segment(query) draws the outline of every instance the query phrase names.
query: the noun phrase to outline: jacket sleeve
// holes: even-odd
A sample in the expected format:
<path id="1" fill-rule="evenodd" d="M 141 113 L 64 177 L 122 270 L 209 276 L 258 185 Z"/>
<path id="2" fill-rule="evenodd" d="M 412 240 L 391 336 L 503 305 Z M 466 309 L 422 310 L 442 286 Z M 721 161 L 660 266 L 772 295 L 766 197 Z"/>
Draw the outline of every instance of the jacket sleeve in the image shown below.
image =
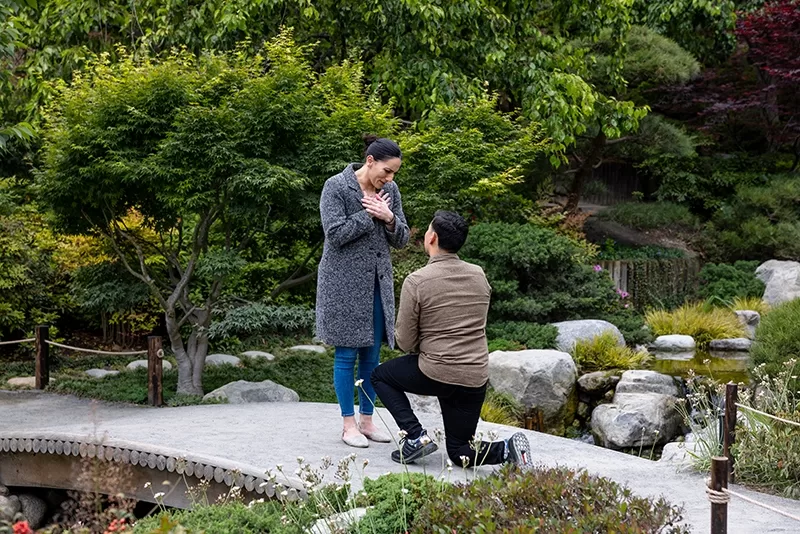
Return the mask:
<path id="1" fill-rule="evenodd" d="M 396 337 L 397 345 L 404 351 L 408 353 L 417 353 L 419 350 L 419 314 L 420 310 L 416 285 L 406 277 L 401 290 L 398 316 L 396 323 Z"/>
<path id="2" fill-rule="evenodd" d="M 375 223 L 365 210 L 361 210 L 351 215 L 346 215 L 344 199 L 341 190 L 334 181 L 329 179 L 324 186 L 320 202 L 320 212 L 325 238 L 330 244 L 336 247 L 341 247 L 372 231 Z"/>
<path id="3" fill-rule="evenodd" d="M 402 202 L 399 190 L 395 185 L 392 201 L 392 210 L 395 216 L 395 225 L 393 231 L 389 231 L 388 226 L 384 227 L 389 244 L 395 248 L 399 249 L 405 247 L 409 240 L 410 232 L 402 207 Z"/>

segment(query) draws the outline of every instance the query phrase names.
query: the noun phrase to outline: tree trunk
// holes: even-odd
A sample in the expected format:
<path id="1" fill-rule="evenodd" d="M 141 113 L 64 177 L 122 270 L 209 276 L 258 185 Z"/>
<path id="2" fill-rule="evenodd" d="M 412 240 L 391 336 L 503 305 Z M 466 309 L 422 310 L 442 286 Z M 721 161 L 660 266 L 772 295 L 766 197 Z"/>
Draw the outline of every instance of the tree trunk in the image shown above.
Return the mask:
<path id="1" fill-rule="evenodd" d="M 175 309 L 167 311 L 165 315 L 166 319 L 166 327 L 171 347 L 177 361 L 178 377 L 177 393 L 181 394 L 198 395 L 203 395 L 202 387 L 196 388 L 193 382 L 193 362 L 190 357 L 191 351 L 187 351 L 180 333 L 180 327 L 176 318 Z M 188 345 L 191 347 L 193 343 L 193 337 L 196 337 L 194 330 L 190 336 Z"/>
<path id="2" fill-rule="evenodd" d="M 577 212 L 579 203 L 586 183 L 591 178 L 593 170 L 602 160 L 602 158 L 607 139 L 601 128 L 597 135 L 592 139 L 589 152 L 575 174 L 567 199 L 566 209 L 568 213 L 573 213 Z"/>

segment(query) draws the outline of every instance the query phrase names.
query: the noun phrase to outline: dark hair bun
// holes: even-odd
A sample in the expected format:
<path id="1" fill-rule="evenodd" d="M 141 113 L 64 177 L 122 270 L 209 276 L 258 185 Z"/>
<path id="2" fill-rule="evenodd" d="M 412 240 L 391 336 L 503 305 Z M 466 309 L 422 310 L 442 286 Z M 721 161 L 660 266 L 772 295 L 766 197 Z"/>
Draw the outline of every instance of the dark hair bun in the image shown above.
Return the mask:
<path id="1" fill-rule="evenodd" d="M 371 134 L 367 134 L 363 136 L 365 146 L 364 157 L 371 156 L 377 161 L 383 161 L 395 158 L 401 158 L 402 154 L 398 145 L 393 141 L 385 138 L 381 138 Z"/>

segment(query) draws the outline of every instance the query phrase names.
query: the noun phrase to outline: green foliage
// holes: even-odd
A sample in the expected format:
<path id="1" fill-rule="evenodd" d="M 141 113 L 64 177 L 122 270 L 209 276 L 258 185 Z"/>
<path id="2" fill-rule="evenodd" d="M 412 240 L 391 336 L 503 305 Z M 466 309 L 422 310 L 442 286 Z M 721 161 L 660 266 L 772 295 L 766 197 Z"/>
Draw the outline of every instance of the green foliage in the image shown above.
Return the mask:
<path id="1" fill-rule="evenodd" d="M 545 533 L 616 531 L 624 524 L 626 532 L 639 533 L 653 532 L 676 533 L 688 532 L 687 526 L 681 525 L 682 516 L 680 508 L 672 506 L 662 498 L 654 500 L 637 497 L 629 490 L 607 479 L 590 475 L 585 471 L 577 473 L 566 468 L 547 469 L 538 467 L 522 472 L 505 466 L 499 472 L 478 478 L 467 485 L 458 484 L 447 487 L 437 499 L 432 499 L 423 507 L 411 529 L 412 533 L 430 533 L 448 531 L 456 524 L 463 531 L 533 531 Z"/>
<path id="2" fill-rule="evenodd" d="M 593 371 L 615 369 L 640 369 L 645 367 L 651 358 L 647 351 L 636 351 L 626 346 L 619 346 L 617 338 L 613 333 L 606 332 L 590 340 L 581 340 L 576 343 L 572 353 L 573 358 L 582 371 Z"/>
<path id="3" fill-rule="evenodd" d="M 771 177 L 767 185 L 746 185 L 738 188 L 735 197 L 722 207 L 714 216 L 706 231 L 704 246 L 711 257 L 723 261 L 732 261 L 742 259 L 754 260 L 783 259 L 796 260 L 800 259 L 800 211 L 796 208 L 800 198 L 800 178 L 794 175 L 777 175 Z"/>
<path id="4" fill-rule="evenodd" d="M 669 202 L 646 203 L 636 202 L 618 204 L 605 208 L 598 213 L 598 218 L 613 221 L 629 227 L 641 230 L 664 229 L 677 227 L 692 229 L 698 226 L 698 218 L 689 211 L 685 206 Z"/>
<path id="5" fill-rule="evenodd" d="M 481 409 L 480 417 L 483 421 L 511 426 L 521 427 L 524 409 L 521 403 L 509 394 L 496 391 L 491 388 L 487 390 L 487 394 Z"/>
<path id="6" fill-rule="evenodd" d="M 53 257 L 57 243 L 43 217 L 38 213 L 32 204 L 18 209 L 11 198 L 10 184 L 3 179 L 0 183 L 0 339 L 16 339 L 27 337 L 26 333 L 32 332 L 34 325 L 54 322 L 63 310 L 69 306 L 63 273 L 59 271 Z M 4 197 L 9 206 L 5 214 L 2 208 Z"/>
<path id="7" fill-rule="evenodd" d="M 774 377 L 782 371 L 784 363 L 791 359 L 800 359 L 800 299 L 795 299 L 772 308 L 768 314 L 763 317 L 756 331 L 755 342 L 751 351 L 751 361 L 754 366 L 764 365 L 764 375 Z"/>
<path id="8" fill-rule="evenodd" d="M 675 249 L 649 245 L 643 246 L 632 246 L 620 245 L 609 239 L 600 247 L 597 257 L 598 260 L 628 260 L 682 258 L 685 257 L 685 252 L 679 249 Z"/>
<path id="9" fill-rule="evenodd" d="M 794 499 L 800 498 L 800 427 L 769 418 L 741 408 L 739 412 L 744 418 L 744 424 L 737 424 L 734 452 L 737 458 L 736 467 L 737 479 L 743 483 L 772 491 Z M 759 388 L 756 396 L 747 391 L 739 401 L 743 404 L 780 418 L 800 423 L 800 400 L 797 393 L 797 360 L 793 358 L 783 362 L 771 376 L 763 364 L 754 369 L 753 374 Z"/>
<path id="10" fill-rule="evenodd" d="M 615 325 L 620 331 L 629 346 L 645 345 L 651 342 L 654 338 L 652 332 L 645 322 L 644 315 L 631 307 L 616 310 L 610 313 L 598 315 L 598 319 L 605 320 Z"/>
<path id="11" fill-rule="evenodd" d="M 549 322 L 587 317 L 609 310 L 617 301 L 611 281 L 604 273 L 596 273 L 590 266 L 579 263 L 580 259 L 589 255 L 576 242 L 549 229 L 529 224 L 482 223 L 473 227 L 462 253 L 463 257 L 482 266 L 493 288 L 493 300 L 490 312 L 492 320 L 511 321 Z M 499 334 L 490 336 L 528 343 L 526 340 Z"/>
<path id="12" fill-rule="evenodd" d="M 745 333 L 743 327 L 734 313 L 730 309 L 705 306 L 702 302 L 693 304 L 686 304 L 672 311 L 658 310 L 649 311 L 646 315 L 646 321 L 656 336 L 675 334 L 689 335 L 694 338 L 698 347 L 705 348 L 712 340 L 719 339 L 744 337 Z"/>
<path id="13" fill-rule="evenodd" d="M 295 528 L 289 528 L 281 523 L 282 508 L 281 504 L 275 501 L 269 501 L 262 503 L 256 503 L 251 506 L 238 502 L 221 505 L 200 506 L 190 510 L 174 510 L 161 515 L 155 515 L 138 520 L 135 524 L 133 530 L 133 534 L 145 534 L 158 533 L 169 534 L 174 531 L 169 529 L 165 531 L 161 528 L 164 516 L 173 527 L 180 526 L 192 532 L 202 532 L 206 534 L 228 534 L 234 532 L 245 534 L 260 534 L 265 532 L 278 533 L 284 533 L 295 532 Z"/>
<path id="14" fill-rule="evenodd" d="M 381 533 L 389 533 L 406 532 L 425 503 L 438 497 L 442 484 L 433 477 L 419 473 L 403 473 L 382 475 L 376 479 L 364 478 L 364 491 L 368 494 L 365 505 L 369 506 L 367 513 L 358 525 L 358 531 Z"/>
<path id="15" fill-rule="evenodd" d="M 233 308 L 227 311 L 222 319 L 213 323 L 209 332 L 209 338 L 213 340 L 226 338 L 234 336 L 239 337 L 267 336 L 282 333 L 295 333 L 299 332 L 308 333 L 313 329 L 315 318 L 314 311 L 303 307 L 295 306 L 277 306 L 260 303 L 252 303 L 242 306 Z"/>
<path id="16" fill-rule="evenodd" d="M 672 39 L 706 64 L 711 64 L 723 61 L 735 50 L 736 41 L 733 31 L 735 27 L 736 13 L 739 8 L 736 0 L 635 0 L 633 4 L 633 15 L 636 22 L 647 26 Z"/>
<path id="17" fill-rule="evenodd" d="M 497 98 L 485 96 L 464 103 L 435 108 L 426 119 L 417 124 L 416 130 L 405 133 L 400 139 L 405 161 L 400 182 L 404 190 L 404 207 L 411 215 L 409 222 L 411 226 L 422 229 L 426 228 L 436 210 L 447 209 L 459 212 L 470 220 L 518 222 L 524 221 L 534 208 L 532 202 L 522 194 L 521 184 L 531 176 L 534 166 L 544 149 L 539 128 L 511 115 L 495 111 Z"/>
<path id="18" fill-rule="evenodd" d="M 333 356 L 329 354 L 314 354 L 286 353 L 280 350 L 273 350 L 277 360 L 271 362 L 255 359 L 243 359 L 242 366 L 223 365 L 206 367 L 204 386 L 206 393 L 236 380 L 259 381 L 270 380 L 297 391 L 302 402 L 315 402 L 336 403 L 336 397 L 331 380 L 333 369 Z M 51 374 L 56 380 L 51 389 L 58 392 L 69 393 L 84 397 L 115 402 L 126 402 L 144 405 L 147 401 L 146 369 L 131 371 L 123 369 L 128 360 L 105 360 L 87 359 L 79 362 L 54 365 Z M 197 395 L 176 394 L 177 372 L 172 370 L 163 372 L 164 402 L 171 405 L 187 405 L 200 403 L 203 398 Z M 122 371 L 119 375 L 96 379 L 86 376 L 83 371 L 93 367 L 116 368 Z M 20 370 L 29 368 L 23 365 Z"/>
<path id="19" fill-rule="evenodd" d="M 518 350 L 520 345 L 527 349 L 550 349 L 555 348 L 558 329 L 550 324 L 542 324 L 514 321 L 499 321 L 489 323 L 486 330 L 491 350 Z"/>
<path id="20" fill-rule="evenodd" d="M 731 301 L 737 297 L 744 298 L 752 297 L 761 299 L 765 288 L 765 284 L 754 275 L 759 262 L 755 261 L 738 261 L 733 264 L 718 264 L 710 263 L 705 265 L 699 275 L 701 284 L 699 290 L 699 295 L 705 299 L 715 298 L 724 301 Z"/>

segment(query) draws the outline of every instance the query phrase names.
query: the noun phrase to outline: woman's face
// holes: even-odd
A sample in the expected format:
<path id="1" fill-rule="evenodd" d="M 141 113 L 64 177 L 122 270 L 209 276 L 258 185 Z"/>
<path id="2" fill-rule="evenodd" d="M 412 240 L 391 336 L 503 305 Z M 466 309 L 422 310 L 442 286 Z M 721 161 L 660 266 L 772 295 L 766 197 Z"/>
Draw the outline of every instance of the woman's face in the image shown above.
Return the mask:
<path id="1" fill-rule="evenodd" d="M 382 189 L 386 184 L 394 180 L 394 176 L 400 169 L 402 162 L 400 158 L 393 158 L 386 160 L 375 160 L 371 155 L 366 158 L 367 177 L 376 190 Z"/>

